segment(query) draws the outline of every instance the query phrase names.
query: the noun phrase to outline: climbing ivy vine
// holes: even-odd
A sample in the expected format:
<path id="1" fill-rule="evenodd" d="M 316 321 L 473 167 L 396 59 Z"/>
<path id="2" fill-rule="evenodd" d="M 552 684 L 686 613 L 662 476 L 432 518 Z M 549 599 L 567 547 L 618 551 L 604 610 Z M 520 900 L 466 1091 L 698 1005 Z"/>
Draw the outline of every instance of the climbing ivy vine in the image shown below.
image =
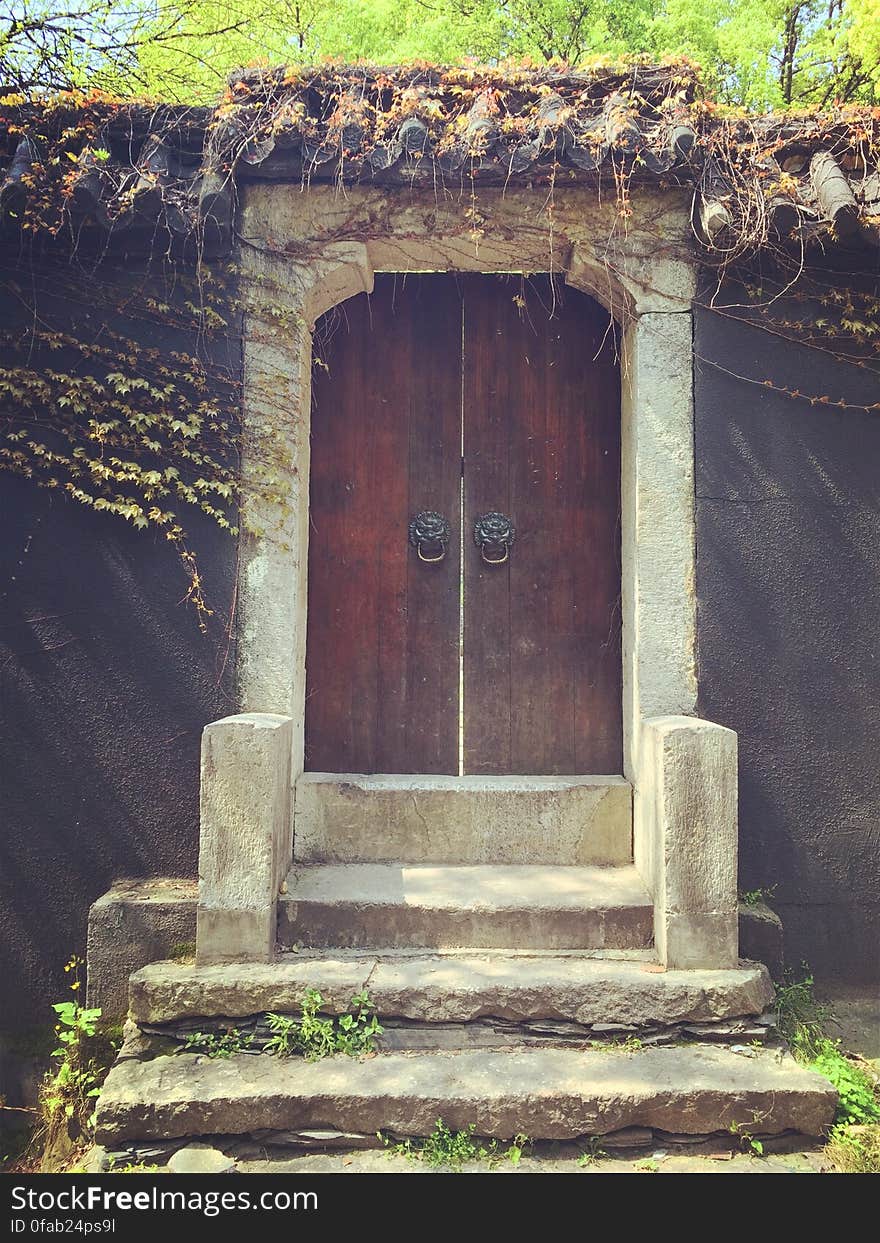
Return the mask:
<path id="1" fill-rule="evenodd" d="M 39 266 L 30 261 L 6 276 L 3 290 L 13 323 L 0 333 L 0 467 L 98 512 L 113 515 L 139 529 L 154 529 L 174 547 L 188 576 L 187 599 L 194 605 L 203 629 L 211 612 L 188 531 L 187 513 L 198 511 L 231 535 L 237 535 L 240 467 L 240 380 L 227 348 L 216 348 L 230 330 L 228 282 L 205 270 L 196 277 L 175 273 L 172 288 L 161 291 L 162 280 L 147 276 L 137 282 L 106 270 Z"/>

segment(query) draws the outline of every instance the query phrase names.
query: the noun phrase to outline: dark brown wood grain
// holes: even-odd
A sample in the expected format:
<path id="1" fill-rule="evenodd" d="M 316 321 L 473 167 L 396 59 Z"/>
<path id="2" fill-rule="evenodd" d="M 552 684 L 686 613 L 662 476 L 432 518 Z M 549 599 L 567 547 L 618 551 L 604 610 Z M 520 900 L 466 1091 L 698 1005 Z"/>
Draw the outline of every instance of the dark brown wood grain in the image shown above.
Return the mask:
<path id="1" fill-rule="evenodd" d="M 312 771 L 457 773 L 458 769 L 459 532 L 461 355 L 461 301 L 454 277 L 377 277 L 374 293 L 351 299 L 318 326 L 316 352 L 328 369 L 315 367 L 311 444 L 306 721 L 306 768 Z M 408 523 L 420 509 L 434 509 L 449 517 L 453 533 L 447 557 L 440 565 L 423 565 L 408 542 Z"/>
<path id="2" fill-rule="evenodd" d="M 459 769 L 459 533 L 464 530 L 464 690 L 462 715 L 465 773 L 577 774 L 621 771 L 620 452 L 619 380 L 608 316 L 589 298 L 540 278 L 431 276 L 377 277 L 375 294 L 352 299 L 320 326 L 316 353 L 329 368 L 317 367 L 313 395 L 306 731 L 306 767 L 312 771 L 456 773 Z M 451 521 L 452 537 L 446 559 L 438 566 L 423 565 L 406 540 L 409 521 L 421 509 L 439 510 Z M 498 510 L 512 518 L 517 535 L 507 564 L 487 567 L 473 541 L 473 523 L 481 513 Z M 461 514 L 462 435 L 464 439 L 464 510 Z"/>
<path id="3" fill-rule="evenodd" d="M 464 771 L 476 773 L 601 773 L 621 770 L 620 538 L 619 533 L 619 385 L 607 315 L 591 300 L 569 289 L 553 289 L 549 278 L 477 278 L 465 282 L 465 381 L 464 392 L 465 514 Z M 477 515 L 499 509 L 513 520 L 517 534 L 508 564 L 497 568 L 484 565 L 470 535 Z"/>

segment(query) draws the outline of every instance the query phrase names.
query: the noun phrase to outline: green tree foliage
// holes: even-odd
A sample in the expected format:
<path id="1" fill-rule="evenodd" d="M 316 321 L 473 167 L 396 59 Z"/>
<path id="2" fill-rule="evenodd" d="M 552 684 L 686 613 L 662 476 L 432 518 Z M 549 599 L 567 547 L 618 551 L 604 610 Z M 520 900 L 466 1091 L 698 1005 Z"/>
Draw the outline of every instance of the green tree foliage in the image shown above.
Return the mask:
<path id="1" fill-rule="evenodd" d="M 485 62 L 510 57 L 577 64 L 629 55 L 662 56 L 688 54 L 703 67 L 707 83 L 721 101 L 755 108 L 824 105 L 837 101 L 876 101 L 880 79 L 880 0 L 623 0 L 136 0 L 124 5 L 105 0 L 0 0 L 0 79 L 7 88 L 85 86 L 187 99 L 214 98 L 231 68 L 262 63 L 307 63 L 328 57 L 389 63 L 418 60 L 458 63 L 469 56 Z"/>
<path id="2" fill-rule="evenodd" d="M 652 22 L 650 48 L 657 53 L 676 50 L 692 57 L 703 66 L 706 82 L 721 101 L 761 108 L 772 107 L 824 105 L 834 102 L 872 101 L 876 96 L 880 46 L 875 32 L 872 46 L 868 33 L 880 15 L 879 0 L 808 0 L 803 3 L 786 0 L 668 0 Z"/>
<path id="3" fill-rule="evenodd" d="M 185 93 L 193 66 L 197 67 L 192 82 L 198 82 L 198 71 L 213 40 L 249 31 L 257 14 L 253 4 L 203 5 L 200 0 L 181 0 L 172 6 L 152 0 L 130 0 L 129 4 L 111 0 L 0 0 L 0 86 L 6 91 L 97 89 L 125 94 L 142 93 L 153 85 L 145 62 L 158 58 L 176 69 L 178 84 Z M 214 92 L 222 73 L 213 66 L 211 76 Z"/>
<path id="4" fill-rule="evenodd" d="M 853 57 L 864 67 L 866 72 L 872 72 L 875 91 L 880 73 L 880 0 L 849 0 L 847 11 L 849 22 L 849 44 Z"/>

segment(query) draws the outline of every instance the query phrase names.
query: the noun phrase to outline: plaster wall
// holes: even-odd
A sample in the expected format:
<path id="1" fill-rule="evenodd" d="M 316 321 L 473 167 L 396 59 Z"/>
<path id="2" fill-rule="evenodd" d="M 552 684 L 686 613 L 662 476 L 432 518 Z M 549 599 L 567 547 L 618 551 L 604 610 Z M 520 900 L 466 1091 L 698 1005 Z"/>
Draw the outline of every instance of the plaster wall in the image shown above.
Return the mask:
<path id="1" fill-rule="evenodd" d="M 235 596 L 236 541 L 205 516 L 187 514 L 187 529 L 208 600 L 215 611 L 207 635 L 200 632 L 195 610 L 184 602 L 188 580 L 172 545 L 158 532 L 137 530 L 117 517 L 101 513 L 0 470 L 0 935 L 0 1042 L 19 1050 L 51 1037 L 53 1002 L 63 999 L 71 978 L 62 969 L 72 953 L 85 954 L 89 906 L 121 878 L 195 876 L 199 838 L 198 769 L 201 730 L 207 723 L 236 709 L 231 679 L 236 654 L 229 623 Z M 137 315 L 146 296 L 169 303 L 191 296 L 163 274 L 105 263 L 94 300 L 78 287 L 72 264 L 42 266 L 17 247 L 0 247 L 0 319 L 6 332 L 24 332 L 22 349 L 0 349 L 0 366 L 66 369 L 83 361 L 60 348 L 43 353 L 26 338 L 32 322 L 100 345 L 104 324 L 153 353 L 143 369 L 167 361 L 166 352 L 195 352 L 212 359 L 234 383 L 240 346 L 234 316 L 216 351 L 184 326 L 186 316 Z"/>
<path id="2" fill-rule="evenodd" d="M 875 412 L 830 409 L 791 399 L 761 384 L 764 378 L 803 392 L 869 405 L 878 400 L 878 374 L 731 318 L 703 308 L 696 312 L 696 453 L 699 712 L 734 729 L 739 737 L 739 798 L 740 888 L 772 890 L 772 906 L 782 915 L 786 959 L 794 968 L 805 960 L 819 979 L 877 983 L 880 975 L 880 658 L 876 607 L 880 594 L 880 423 Z M 776 315 L 795 319 L 804 313 L 803 303 L 782 300 L 774 305 Z M 741 306 L 746 301 L 734 287 L 719 299 Z M 851 262 L 843 281 L 853 284 Z"/>

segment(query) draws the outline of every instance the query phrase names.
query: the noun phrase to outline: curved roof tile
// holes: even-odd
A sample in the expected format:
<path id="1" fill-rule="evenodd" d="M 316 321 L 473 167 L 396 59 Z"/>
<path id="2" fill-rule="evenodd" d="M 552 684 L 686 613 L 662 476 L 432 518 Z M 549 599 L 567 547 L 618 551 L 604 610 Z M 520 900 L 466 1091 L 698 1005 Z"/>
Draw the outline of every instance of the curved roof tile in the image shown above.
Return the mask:
<path id="1" fill-rule="evenodd" d="M 223 254 L 231 245 L 236 185 L 250 180 L 363 182 L 394 187 L 438 183 L 489 185 L 550 181 L 564 171 L 567 182 L 596 181 L 606 168 L 626 171 L 633 181 L 695 188 L 704 246 L 724 250 L 737 230 L 737 194 L 750 176 L 760 178 L 767 204 L 768 238 L 833 230 L 841 238 L 876 241 L 880 193 L 876 160 L 880 121 L 871 110 L 806 116 L 731 116 L 703 101 L 694 67 L 680 63 L 611 69 L 382 67 L 329 65 L 310 70 L 249 70 L 233 75 L 224 99 L 214 108 L 190 108 L 62 97 L 52 101 L 0 100 L 0 215 L 4 229 L 20 227 L 43 182 L 63 191 L 63 216 L 80 237 L 94 231 L 113 247 L 149 253 L 159 231 L 181 252 Z"/>

